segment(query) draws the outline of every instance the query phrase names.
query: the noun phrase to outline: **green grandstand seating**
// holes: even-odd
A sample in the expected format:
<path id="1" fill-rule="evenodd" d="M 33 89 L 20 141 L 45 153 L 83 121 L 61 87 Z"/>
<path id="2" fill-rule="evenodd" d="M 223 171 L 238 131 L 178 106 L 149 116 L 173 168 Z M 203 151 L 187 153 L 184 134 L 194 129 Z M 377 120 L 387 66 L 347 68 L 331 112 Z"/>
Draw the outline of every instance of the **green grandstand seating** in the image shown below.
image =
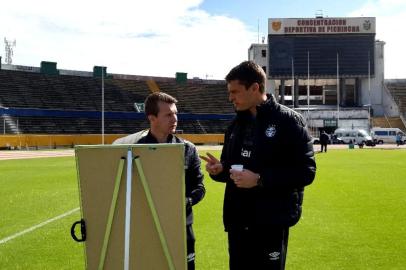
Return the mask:
<path id="1" fill-rule="evenodd" d="M 46 110 L 71 111 L 101 111 L 101 96 L 102 88 L 101 78 L 86 77 L 69 75 L 51 75 L 29 72 L 5 70 L 0 70 L 0 98 L 1 106 L 13 108 L 26 108 Z M 170 80 L 167 79 L 163 81 L 154 80 L 161 90 L 175 96 L 178 100 L 178 113 L 209 114 L 234 114 L 234 110 L 228 99 L 225 82 L 221 82 L 217 84 L 188 81 L 178 85 L 174 79 Z M 101 133 L 100 119 L 91 118 L 59 117 L 36 117 L 20 116 L 18 120 L 21 133 L 35 133 L 56 134 Z M 104 80 L 105 112 L 134 112 L 134 102 L 143 102 L 147 95 L 151 93 L 146 80 L 136 79 L 121 79 L 110 76 Z M 179 129 L 186 133 L 222 133 L 228 124 L 227 120 L 184 120 L 179 123 Z M 146 120 L 116 119 L 105 119 L 105 133 L 120 133 L 124 134 L 133 132 L 148 127 Z M 6 133 L 11 131 L 6 128 Z"/>

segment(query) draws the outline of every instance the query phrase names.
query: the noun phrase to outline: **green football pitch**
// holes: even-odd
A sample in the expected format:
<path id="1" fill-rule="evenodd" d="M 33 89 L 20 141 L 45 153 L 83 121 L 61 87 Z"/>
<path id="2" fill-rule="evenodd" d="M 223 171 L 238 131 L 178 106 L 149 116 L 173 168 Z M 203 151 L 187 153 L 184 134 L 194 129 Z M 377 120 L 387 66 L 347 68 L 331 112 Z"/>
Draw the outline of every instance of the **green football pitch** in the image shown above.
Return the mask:
<path id="1" fill-rule="evenodd" d="M 295 270 L 332 269 L 405 269 L 406 261 L 406 165 L 406 150 L 361 149 L 347 150 L 331 150 L 327 153 L 317 154 L 317 175 L 313 184 L 306 188 L 302 219 L 290 232 L 287 265 L 287 269 Z M 83 244 L 73 241 L 70 235 L 70 225 L 81 218 L 78 210 L 79 201 L 74 157 L 60 157 L 17 160 L 5 160 L 0 162 L 0 269 L 85 269 Z M 196 263 L 196 269 L 219 270 L 228 269 L 227 240 L 222 224 L 222 208 L 224 184 L 214 182 L 206 175 L 205 182 L 207 193 L 203 201 L 195 207 Z M 215 155 L 219 156 L 219 151 L 212 151 Z"/>

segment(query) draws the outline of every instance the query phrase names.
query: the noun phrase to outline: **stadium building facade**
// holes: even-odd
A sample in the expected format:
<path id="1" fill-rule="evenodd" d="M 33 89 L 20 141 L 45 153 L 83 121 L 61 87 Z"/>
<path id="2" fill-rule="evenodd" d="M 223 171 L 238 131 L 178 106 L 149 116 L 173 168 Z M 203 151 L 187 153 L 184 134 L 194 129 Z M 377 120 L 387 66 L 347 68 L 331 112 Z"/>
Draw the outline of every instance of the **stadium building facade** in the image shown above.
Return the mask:
<path id="1" fill-rule="evenodd" d="M 0 148 L 45 147 L 71 146 L 77 144 L 89 144 L 110 143 L 118 137 L 149 127 L 142 109 L 146 96 L 152 92 L 164 91 L 178 98 L 179 121 L 178 132 L 195 143 L 223 143 L 223 132 L 235 115 L 234 107 L 229 103 L 225 80 L 187 79 L 187 73 L 177 72 L 174 78 L 107 73 L 107 67 L 93 66 L 93 72 L 59 69 L 56 62 L 42 61 L 40 67 L 6 64 L 2 64 L 0 60 Z M 260 64 L 268 75 L 267 91 L 272 92 L 282 103 L 292 107 L 304 115 L 314 136 L 321 130 L 331 133 L 338 127 L 351 128 L 390 127 L 406 130 L 406 80 L 384 80 L 384 41 L 375 40 L 375 18 L 301 18 L 295 19 L 269 19 L 268 44 L 252 44 L 248 51 L 248 58 Z"/>
<path id="2" fill-rule="evenodd" d="M 330 132 L 339 127 L 352 128 L 362 128 L 368 130 L 372 127 L 371 116 L 399 116 L 399 110 L 384 82 L 384 48 L 385 42 L 375 39 L 376 21 L 374 17 L 354 17 L 332 18 L 315 17 L 317 18 L 270 18 L 268 22 L 268 44 L 252 44 L 248 50 L 248 59 L 254 61 L 264 68 L 268 77 L 268 83 L 267 90 L 275 95 L 281 103 L 292 107 L 303 114 L 308 121 L 309 127 L 314 128 L 316 135 L 321 129 Z"/>

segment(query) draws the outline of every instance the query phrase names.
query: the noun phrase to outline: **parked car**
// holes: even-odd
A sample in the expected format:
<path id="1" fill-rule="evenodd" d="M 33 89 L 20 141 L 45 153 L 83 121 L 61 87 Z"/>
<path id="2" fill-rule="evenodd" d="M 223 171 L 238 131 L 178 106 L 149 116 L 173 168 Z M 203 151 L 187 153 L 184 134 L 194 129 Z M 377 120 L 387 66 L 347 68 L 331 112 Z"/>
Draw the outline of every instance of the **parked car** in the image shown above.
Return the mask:
<path id="1" fill-rule="evenodd" d="M 345 144 L 345 143 L 342 139 L 337 137 L 333 134 L 330 139 L 330 143 L 333 144 Z"/>
<path id="2" fill-rule="evenodd" d="M 345 144 L 345 143 L 341 138 L 337 138 L 333 133 L 333 135 L 329 135 L 329 140 L 328 144 Z M 319 137 L 312 137 L 312 143 L 315 144 L 320 144 L 320 140 Z"/>

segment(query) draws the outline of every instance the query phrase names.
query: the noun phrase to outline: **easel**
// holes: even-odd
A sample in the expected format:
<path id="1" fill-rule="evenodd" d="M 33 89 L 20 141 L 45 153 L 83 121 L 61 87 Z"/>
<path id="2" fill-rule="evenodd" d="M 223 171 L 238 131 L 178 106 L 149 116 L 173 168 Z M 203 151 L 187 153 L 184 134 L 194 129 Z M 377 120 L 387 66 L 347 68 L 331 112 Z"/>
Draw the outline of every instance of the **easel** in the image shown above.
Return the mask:
<path id="1" fill-rule="evenodd" d="M 133 220 L 132 215 L 137 204 L 133 205 L 134 197 L 133 193 L 134 189 L 133 184 L 138 185 L 135 189 L 138 193 L 137 197 L 141 197 L 141 190 L 145 198 L 145 202 L 139 204 L 144 216 L 147 209 L 152 221 L 150 225 L 141 225 L 137 227 L 149 228 L 152 234 L 156 231 L 159 248 L 160 246 L 164 260 L 152 260 L 138 263 L 139 267 L 136 269 L 152 269 L 149 264 L 157 264 L 156 269 L 167 269 L 171 270 L 180 269 L 186 269 L 186 244 L 185 236 L 183 232 L 185 227 L 184 200 L 184 181 L 179 181 L 182 183 L 180 192 L 176 192 L 182 199 L 178 202 L 169 198 L 169 202 L 174 201 L 181 213 L 183 222 L 177 226 L 181 231 L 180 242 L 172 240 L 168 242 L 168 232 L 174 229 L 167 215 L 163 217 L 164 211 L 159 212 L 159 208 L 168 202 L 160 202 L 160 207 L 156 206 L 162 198 L 155 194 L 159 188 L 157 188 L 157 183 L 168 184 L 163 181 L 152 181 L 156 176 L 160 176 L 157 165 L 144 163 L 159 157 L 171 156 L 171 151 L 177 154 L 181 153 L 181 167 L 174 170 L 181 172 L 180 178 L 184 178 L 183 159 L 183 145 L 169 144 L 162 145 L 148 145 L 138 146 L 134 145 L 87 147 L 77 147 L 78 178 L 89 176 L 92 169 L 79 168 L 85 164 L 81 159 L 85 160 L 92 156 L 104 156 L 98 152 L 107 152 L 107 148 L 114 149 L 109 152 L 119 152 L 114 155 L 120 155 L 118 163 L 116 167 L 114 181 L 109 181 L 113 183 L 111 198 L 108 205 L 109 209 L 107 213 L 102 240 L 93 246 L 101 245 L 101 248 L 86 248 L 87 252 L 93 252 L 91 257 L 88 253 L 86 267 L 94 269 L 111 269 L 113 263 L 114 269 L 118 269 L 114 263 L 121 256 L 113 255 L 117 241 L 114 239 L 122 236 L 116 232 L 122 226 L 117 226 L 116 218 L 122 220 L 123 216 L 120 213 L 121 205 L 120 194 L 125 195 L 124 232 L 124 237 L 118 241 L 123 240 L 124 244 L 123 250 L 124 256 L 122 260 L 122 267 L 124 270 L 135 269 L 137 264 L 137 260 L 145 260 L 143 256 L 134 256 L 133 248 L 138 248 L 142 249 L 152 245 L 154 251 L 158 244 L 151 239 L 134 245 L 133 240 L 132 229 L 138 226 L 133 224 L 141 219 Z M 89 224 L 85 224 L 84 219 L 75 223 L 72 227 L 73 238 L 80 241 L 85 241 L 90 232 Z M 81 192 L 82 206 L 82 217 L 86 218 L 86 214 L 83 209 L 92 209 L 92 206 L 86 206 L 85 193 L 93 189 L 86 187 L 84 183 L 79 183 L 79 187 Z M 81 223 L 82 239 L 78 239 L 74 234 L 74 227 Z M 80 157 L 86 155 L 79 152 L 91 152 L 91 147 L 97 152 L 87 157 Z M 145 171 L 146 166 L 149 174 L 155 176 L 149 179 Z M 166 163 L 166 168 L 161 173 L 170 172 L 169 168 Z M 122 182 L 126 166 L 125 183 Z M 139 232 L 135 231 L 141 238 L 144 232 Z M 104 163 L 108 163 L 111 159 L 110 155 Z M 134 153 L 136 147 L 141 153 Z M 108 260 L 109 253 L 114 259 Z M 112 230 L 116 230 L 114 236 L 112 236 Z M 179 238 L 179 235 L 172 238 L 171 239 Z M 98 174 L 103 177 L 103 172 Z M 158 149 L 164 150 L 159 153 Z M 90 167 L 95 166 L 94 162 Z M 178 179 L 173 179 L 176 183 Z M 150 187 L 150 182 L 154 184 Z M 183 252 L 179 252 L 179 247 Z M 93 214 L 93 220 L 96 215 Z M 94 261 L 97 257 L 97 263 Z M 172 229 L 168 229 L 171 225 Z"/>

